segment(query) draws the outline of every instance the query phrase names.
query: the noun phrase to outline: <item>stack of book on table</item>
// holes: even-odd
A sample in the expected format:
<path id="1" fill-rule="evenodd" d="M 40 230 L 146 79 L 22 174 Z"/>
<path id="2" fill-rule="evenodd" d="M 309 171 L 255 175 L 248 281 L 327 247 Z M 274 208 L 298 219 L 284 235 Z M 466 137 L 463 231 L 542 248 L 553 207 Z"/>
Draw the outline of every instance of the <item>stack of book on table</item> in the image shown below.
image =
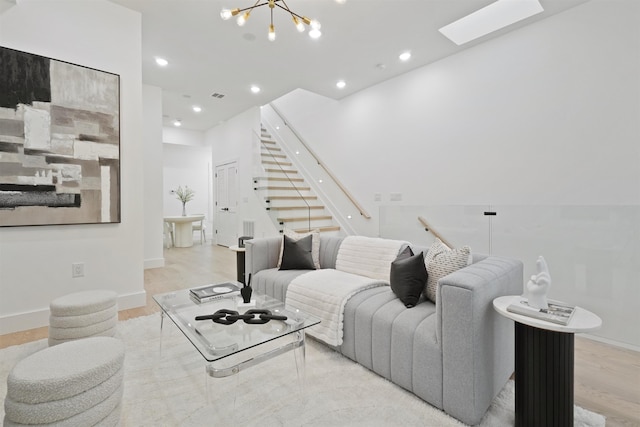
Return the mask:
<path id="1" fill-rule="evenodd" d="M 526 316 L 562 325 L 567 325 L 570 321 L 575 311 L 575 306 L 568 305 L 557 301 L 548 301 L 548 309 L 541 309 L 535 308 L 529 305 L 526 298 L 522 298 L 508 306 L 507 311 Z"/>
<path id="2" fill-rule="evenodd" d="M 239 295 L 240 293 L 240 287 L 231 282 L 224 282 L 226 283 L 214 284 L 210 284 L 190 289 L 190 297 L 195 301 L 199 303 L 230 296 Z"/>

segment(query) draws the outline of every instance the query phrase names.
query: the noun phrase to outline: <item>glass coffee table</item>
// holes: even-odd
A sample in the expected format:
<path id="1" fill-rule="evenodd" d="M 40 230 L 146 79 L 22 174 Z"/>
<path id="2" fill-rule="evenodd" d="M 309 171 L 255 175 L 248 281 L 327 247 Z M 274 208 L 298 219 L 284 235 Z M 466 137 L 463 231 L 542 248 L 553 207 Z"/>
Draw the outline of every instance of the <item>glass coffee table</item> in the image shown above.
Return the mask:
<path id="1" fill-rule="evenodd" d="M 220 378 L 236 374 L 245 369 L 289 351 L 295 350 L 296 367 L 301 386 L 304 382 L 305 346 L 305 329 L 321 322 L 317 318 L 286 306 L 281 301 L 253 292 L 252 305 L 243 305 L 241 296 L 228 296 L 206 302 L 198 303 L 190 297 L 189 289 L 186 289 L 152 296 L 161 309 L 161 332 L 166 315 L 174 323 L 206 361 L 206 372 L 209 377 Z M 247 315 L 248 320 L 240 319 L 233 321 L 233 313 L 237 313 L 242 317 L 249 309 L 261 312 L 267 311 L 275 317 L 286 316 L 286 320 L 269 320 L 265 323 L 258 324 L 260 314 Z M 220 320 L 229 324 L 217 323 L 210 319 L 196 320 L 196 316 L 212 315 L 220 310 L 224 310 L 225 316 Z"/>

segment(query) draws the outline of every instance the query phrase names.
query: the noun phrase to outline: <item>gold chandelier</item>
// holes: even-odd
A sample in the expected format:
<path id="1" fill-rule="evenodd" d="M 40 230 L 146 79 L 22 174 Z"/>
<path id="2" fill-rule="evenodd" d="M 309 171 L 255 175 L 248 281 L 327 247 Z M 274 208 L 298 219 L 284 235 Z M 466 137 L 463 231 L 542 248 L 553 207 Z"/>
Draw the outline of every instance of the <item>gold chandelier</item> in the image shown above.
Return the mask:
<path id="1" fill-rule="evenodd" d="M 233 17 L 237 16 L 237 24 L 242 27 L 249 18 L 253 9 L 263 6 L 268 5 L 270 9 L 270 13 L 271 17 L 268 34 L 268 39 L 273 42 L 276 37 L 275 28 L 273 22 L 273 11 L 276 6 L 291 15 L 294 24 L 299 32 L 305 32 L 306 26 L 310 26 L 309 36 L 314 39 L 320 38 L 321 34 L 320 30 L 321 26 L 319 22 L 293 12 L 288 6 L 284 0 L 268 0 L 260 3 L 261 0 L 257 0 L 254 5 L 243 9 L 236 8 L 234 9 L 223 9 L 220 14 L 222 20 L 227 20 Z"/>

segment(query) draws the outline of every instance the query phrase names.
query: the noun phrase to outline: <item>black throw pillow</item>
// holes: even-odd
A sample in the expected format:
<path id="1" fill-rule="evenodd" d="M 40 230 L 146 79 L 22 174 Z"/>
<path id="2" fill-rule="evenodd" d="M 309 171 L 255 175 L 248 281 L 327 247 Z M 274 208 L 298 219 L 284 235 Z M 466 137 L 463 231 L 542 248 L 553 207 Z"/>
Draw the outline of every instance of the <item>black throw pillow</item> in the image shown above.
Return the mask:
<path id="1" fill-rule="evenodd" d="M 417 304 L 426 284 L 428 276 L 424 261 L 424 257 L 422 252 L 414 256 L 409 246 L 391 263 L 390 278 L 390 282 L 391 288 L 394 293 L 404 304 L 408 308 L 412 308 Z"/>
<path id="2" fill-rule="evenodd" d="M 284 236 L 282 261 L 279 270 L 315 270 L 315 266 L 312 255 L 312 235 L 307 236 L 298 240 L 295 240 L 285 235 Z"/>

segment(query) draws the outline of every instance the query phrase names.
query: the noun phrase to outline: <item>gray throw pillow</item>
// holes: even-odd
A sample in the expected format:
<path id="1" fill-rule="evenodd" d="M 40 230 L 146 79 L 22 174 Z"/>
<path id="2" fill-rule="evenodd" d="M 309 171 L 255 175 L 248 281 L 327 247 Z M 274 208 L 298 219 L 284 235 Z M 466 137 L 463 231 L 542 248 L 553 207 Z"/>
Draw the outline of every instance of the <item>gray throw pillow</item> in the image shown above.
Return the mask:
<path id="1" fill-rule="evenodd" d="M 415 256 L 408 246 L 391 264 L 390 277 L 390 282 L 391 288 L 394 293 L 403 303 L 407 308 L 411 308 L 418 304 L 422 292 L 426 284 L 428 276 L 424 261 L 424 257 L 422 252 Z"/>
<path id="2" fill-rule="evenodd" d="M 312 235 L 296 240 L 285 235 L 283 242 L 283 250 L 282 261 L 279 270 L 315 270 L 315 266 L 312 254 Z"/>

